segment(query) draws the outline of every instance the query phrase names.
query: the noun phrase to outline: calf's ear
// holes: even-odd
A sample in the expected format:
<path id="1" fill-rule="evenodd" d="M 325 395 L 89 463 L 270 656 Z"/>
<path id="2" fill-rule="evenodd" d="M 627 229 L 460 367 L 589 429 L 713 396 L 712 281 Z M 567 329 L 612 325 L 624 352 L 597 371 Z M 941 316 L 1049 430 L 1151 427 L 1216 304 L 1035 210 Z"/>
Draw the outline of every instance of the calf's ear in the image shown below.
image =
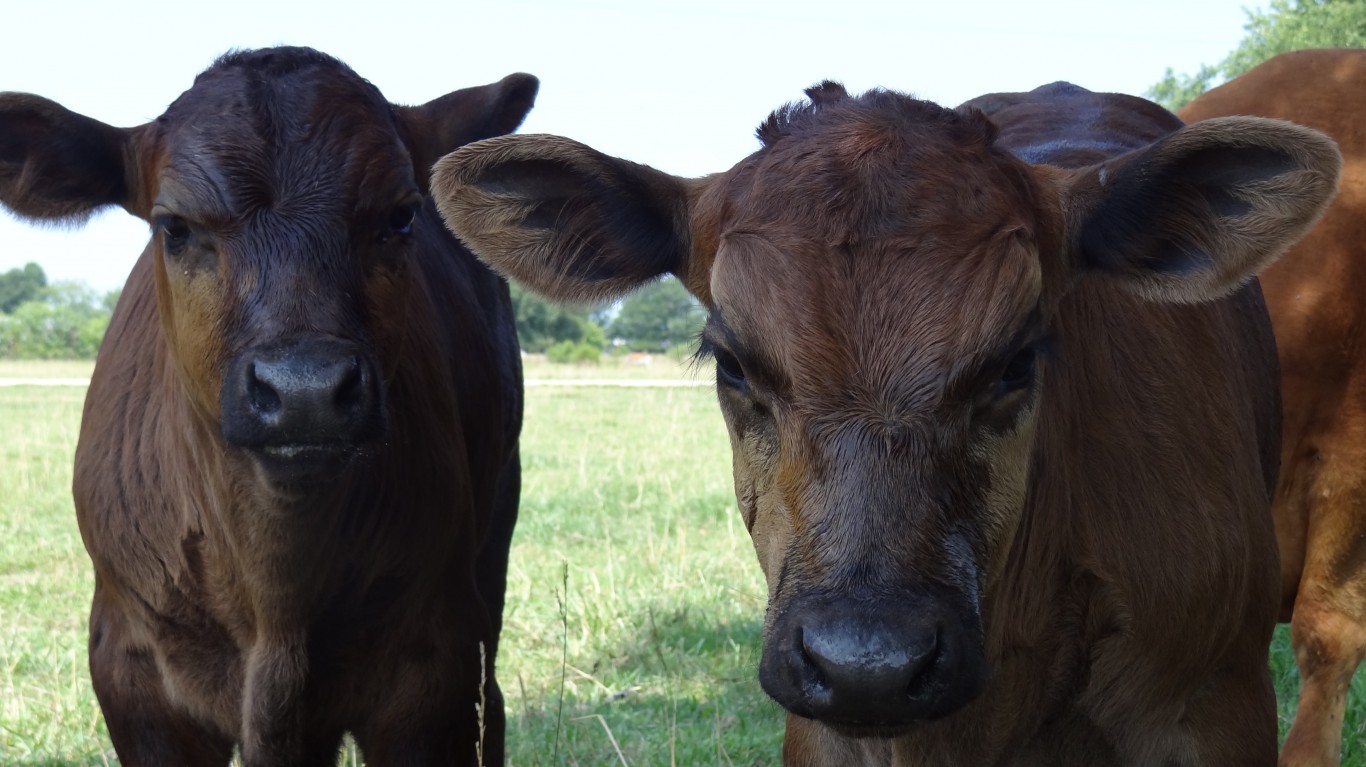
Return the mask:
<path id="1" fill-rule="evenodd" d="M 1098 273 L 1118 281 L 1148 300 L 1178 302 L 1209 301 L 1231 292 L 1269 264 L 1307 231 L 1323 212 L 1336 191 L 1342 160 L 1335 144 L 1321 133 L 1291 123 L 1259 118 L 1235 117 L 1210 120 L 1184 127 L 1147 148 L 1078 172 L 1067 191 L 1066 202 L 1076 265 L 1084 273 Z"/>
<path id="2" fill-rule="evenodd" d="M 132 210 L 130 195 L 130 171 L 125 164 L 132 153 L 125 151 L 136 129 L 119 129 L 67 109 L 49 99 L 26 93 L 0 93 L 0 203 L 22 218 L 81 223 L 97 210 L 108 205 L 121 205 Z"/>
<path id="3" fill-rule="evenodd" d="M 530 74 L 514 73 L 496 83 L 457 90 L 419 106 L 400 107 L 396 110 L 400 120 L 419 184 L 427 186 L 430 169 L 437 159 L 464 144 L 512 132 L 520 125 L 533 106 L 539 87 L 539 80 Z"/>
<path id="4" fill-rule="evenodd" d="M 545 134 L 500 137 L 463 147 L 439 161 L 433 171 L 433 195 L 438 209 L 452 231 L 479 257 L 496 270 L 555 300 L 582 303 L 615 298 L 667 272 L 680 273 L 688 249 L 689 181 L 643 166 L 606 155 L 569 139 Z"/>

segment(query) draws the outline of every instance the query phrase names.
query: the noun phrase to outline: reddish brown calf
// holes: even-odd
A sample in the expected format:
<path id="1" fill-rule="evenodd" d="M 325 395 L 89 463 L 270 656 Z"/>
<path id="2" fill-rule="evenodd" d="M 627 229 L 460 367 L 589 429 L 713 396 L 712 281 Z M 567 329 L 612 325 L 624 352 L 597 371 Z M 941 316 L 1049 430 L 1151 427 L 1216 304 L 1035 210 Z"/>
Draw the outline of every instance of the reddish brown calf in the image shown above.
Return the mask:
<path id="1" fill-rule="evenodd" d="M 465 142 L 512 131 L 531 107 L 538 84 L 529 74 L 454 92 L 420 107 L 397 107 L 339 61 L 308 49 L 282 48 L 228 54 L 215 63 L 153 123 L 119 130 L 30 94 L 0 94 L 0 202 L 22 217 L 76 221 L 115 204 L 152 224 L 153 236 L 129 278 L 102 347 L 86 400 L 73 487 L 80 528 L 97 574 L 88 647 L 94 686 L 122 765 L 226 765 L 236 744 L 247 766 L 333 764 L 343 733 L 350 730 L 369 764 L 446 765 L 502 762 L 503 706 L 493 674 L 508 550 L 519 494 L 520 365 L 506 285 L 450 237 L 427 197 L 428 170 L 434 159 Z"/>
<path id="2" fill-rule="evenodd" d="M 1298 709 L 1279 761 L 1285 767 L 1336 767 L 1340 762 L 1344 712 L 1352 676 L 1366 655 L 1366 363 L 1366 262 L 1366 122 L 1359 101 L 1366 88 L 1366 50 L 1321 50 L 1296 52 L 1277 57 L 1197 99 L 1179 114 L 1190 122 L 1237 113 L 1287 119 L 1322 131 L 1337 140 L 1345 161 L 1341 190 L 1321 221 L 1280 260 L 1260 277 L 1278 344 L 1285 416 L 1280 479 L 1272 504 L 1281 557 L 1280 618 L 1290 621 L 1296 658 L 1303 681 Z"/>
<path id="3" fill-rule="evenodd" d="M 830 82 L 808 91 L 812 102 L 781 108 L 759 130 L 762 148 L 726 172 L 694 181 L 674 177 L 553 136 L 508 137 L 470 145 L 440 161 L 433 191 L 445 220 L 482 259 L 555 299 L 607 298 L 671 271 L 711 310 L 702 346 L 716 360 L 718 396 L 732 437 L 737 497 L 770 589 L 760 681 L 790 713 L 784 758 L 788 765 L 1271 765 L 1276 757 L 1274 700 L 1266 665 L 1273 610 L 1275 545 L 1268 507 L 1279 440 L 1274 349 L 1260 293 L 1247 280 L 1308 228 L 1333 194 L 1341 160 L 1330 141 L 1313 131 L 1269 120 L 1231 119 L 1189 128 L 1150 102 L 1057 84 L 1026 94 L 1001 94 L 953 111 L 883 90 L 854 97 Z"/>

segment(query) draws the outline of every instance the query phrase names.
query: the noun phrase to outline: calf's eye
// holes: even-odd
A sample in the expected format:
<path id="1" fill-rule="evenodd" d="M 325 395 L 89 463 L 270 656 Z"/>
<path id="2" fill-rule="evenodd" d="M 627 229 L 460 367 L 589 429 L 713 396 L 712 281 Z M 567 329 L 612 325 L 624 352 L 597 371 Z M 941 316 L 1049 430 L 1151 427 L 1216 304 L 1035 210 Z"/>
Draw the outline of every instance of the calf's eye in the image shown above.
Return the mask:
<path id="1" fill-rule="evenodd" d="M 732 388 L 741 389 L 745 388 L 746 383 L 744 371 L 739 362 L 733 355 L 723 349 L 717 348 L 714 352 L 717 368 L 718 380 Z"/>
<path id="2" fill-rule="evenodd" d="M 192 232 L 187 222 L 182 217 L 171 215 L 164 215 L 155 217 L 155 223 L 162 236 L 164 250 L 171 255 L 179 255 L 188 245 Z"/>
<path id="3" fill-rule="evenodd" d="M 418 206 L 409 204 L 395 207 L 390 213 L 385 228 L 379 237 L 382 242 L 396 236 L 401 237 L 410 235 L 412 231 Z"/>
<path id="4" fill-rule="evenodd" d="M 1007 364 L 1000 377 L 999 384 L 1001 393 L 1005 394 L 1024 389 L 1032 385 L 1035 376 L 1037 365 L 1037 352 L 1032 344 L 1020 350 Z"/>

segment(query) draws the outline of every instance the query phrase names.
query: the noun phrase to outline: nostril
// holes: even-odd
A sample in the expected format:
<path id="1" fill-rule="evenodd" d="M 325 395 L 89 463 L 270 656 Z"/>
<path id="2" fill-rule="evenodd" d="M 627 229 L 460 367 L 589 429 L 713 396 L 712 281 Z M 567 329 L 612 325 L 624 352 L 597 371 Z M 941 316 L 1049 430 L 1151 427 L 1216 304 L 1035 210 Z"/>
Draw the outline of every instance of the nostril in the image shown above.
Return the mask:
<path id="1" fill-rule="evenodd" d="M 818 649 L 813 648 L 811 640 L 811 631 L 798 628 L 798 647 L 803 663 L 811 670 L 812 680 L 817 687 L 828 687 L 829 683 L 823 669 L 829 662 Z M 821 644 L 818 640 L 817 645 Z"/>
<path id="2" fill-rule="evenodd" d="M 333 393 L 333 406 L 340 412 L 348 411 L 364 401 L 366 386 L 366 374 L 360 359 L 353 355 L 343 362 L 338 381 Z"/>
<path id="3" fill-rule="evenodd" d="M 278 391 L 262 377 L 262 371 L 258 368 L 259 363 L 254 361 L 248 365 L 247 374 L 247 392 L 248 400 L 253 411 L 263 415 L 270 415 L 278 413 L 282 406 L 282 400 Z"/>
<path id="4" fill-rule="evenodd" d="M 374 442 L 386 429 L 382 380 L 375 363 L 359 345 L 326 340 L 311 340 L 299 343 L 269 346 L 243 353 L 234 360 L 230 375 L 225 375 L 221 398 L 223 435 L 230 446 L 252 448 L 286 446 L 331 447 L 347 450 Z"/>

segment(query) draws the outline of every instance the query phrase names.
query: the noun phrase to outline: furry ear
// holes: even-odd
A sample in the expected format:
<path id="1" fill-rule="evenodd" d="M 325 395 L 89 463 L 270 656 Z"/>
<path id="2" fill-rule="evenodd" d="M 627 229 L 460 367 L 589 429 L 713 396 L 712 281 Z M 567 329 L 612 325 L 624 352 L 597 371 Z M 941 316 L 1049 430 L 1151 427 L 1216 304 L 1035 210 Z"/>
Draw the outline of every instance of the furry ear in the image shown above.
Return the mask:
<path id="1" fill-rule="evenodd" d="M 1336 191 L 1342 161 L 1335 144 L 1319 132 L 1286 122 L 1236 116 L 1189 125 L 1145 149 L 1078 172 L 1067 196 L 1078 268 L 1118 280 L 1149 300 L 1183 302 L 1210 300 L 1228 294 L 1265 267 L 1304 234 L 1325 209 Z"/>
<path id="2" fill-rule="evenodd" d="M 111 205 L 130 206 L 128 156 L 125 148 L 136 129 L 119 129 L 71 111 L 48 99 L 25 93 L 2 93 L 0 97 L 0 202 L 17 215 L 25 218 L 83 223 L 96 210 Z"/>
<path id="3" fill-rule="evenodd" d="M 533 106 L 539 87 L 539 80 L 530 74 L 517 73 L 508 76 L 496 83 L 457 90 L 419 106 L 398 107 L 397 111 L 419 183 L 426 187 L 432 166 L 436 160 L 464 144 L 510 133 L 520 125 Z"/>
<path id="4" fill-rule="evenodd" d="M 461 148 L 439 161 L 433 171 L 433 195 L 440 213 L 454 233 L 487 264 L 549 298 L 569 302 L 592 302 L 617 297 L 667 272 L 679 272 L 688 251 L 688 182 L 648 167 L 611 157 L 572 140 L 550 135 L 523 135 L 490 139 Z"/>

